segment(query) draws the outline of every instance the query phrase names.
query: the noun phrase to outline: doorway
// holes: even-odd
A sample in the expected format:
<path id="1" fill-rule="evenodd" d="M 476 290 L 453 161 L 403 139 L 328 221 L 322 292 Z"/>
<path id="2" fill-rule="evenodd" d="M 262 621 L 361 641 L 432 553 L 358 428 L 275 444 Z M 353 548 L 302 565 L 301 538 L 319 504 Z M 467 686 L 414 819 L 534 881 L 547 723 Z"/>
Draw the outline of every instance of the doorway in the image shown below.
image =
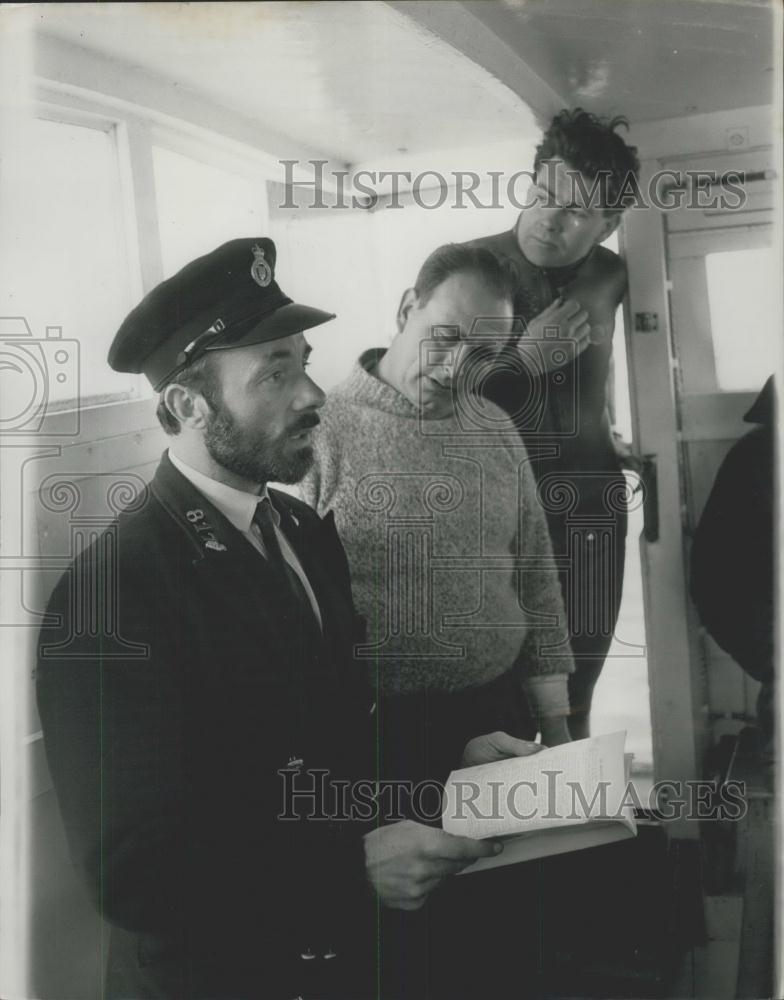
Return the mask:
<path id="1" fill-rule="evenodd" d="M 722 462 L 733 444 L 752 428 L 743 418 L 777 365 L 782 333 L 776 322 L 780 280 L 773 243 L 772 181 L 768 179 L 765 152 L 701 159 L 688 165 L 720 174 L 732 169 L 745 173 L 745 202 L 738 210 L 680 210 L 666 216 L 666 249 L 672 331 L 673 379 L 683 490 L 682 518 L 684 551 L 687 562 L 692 538 Z M 689 601 L 686 612 L 693 638 L 693 654 L 701 667 L 701 698 L 707 709 L 707 741 L 712 745 L 725 735 L 735 735 L 755 717 L 758 686 L 702 628 Z"/>

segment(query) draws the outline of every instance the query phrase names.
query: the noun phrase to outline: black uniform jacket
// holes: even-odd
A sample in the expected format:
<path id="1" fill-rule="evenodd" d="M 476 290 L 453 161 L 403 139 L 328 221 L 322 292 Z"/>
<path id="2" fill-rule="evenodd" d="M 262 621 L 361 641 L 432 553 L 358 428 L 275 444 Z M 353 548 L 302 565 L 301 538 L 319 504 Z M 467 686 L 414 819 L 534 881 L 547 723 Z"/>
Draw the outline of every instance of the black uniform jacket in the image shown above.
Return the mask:
<path id="1" fill-rule="evenodd" d="M 347 561 L 330 514 L 322 520 L 305 503 L 271 490 L 284 529 L 310 580 L 321 610 L 324 634 L 280 584 L 267 562 L 163 456 L 145 503 L 120 519 L 77 560 L 55 589 L 48 609 L 58 623 L 41 631 L 36 690 L 48 758 L 74 861 L 102 913 L 113 925 L 106 993 L 110 997 L 228 998 L 362 995 L 372 927 L 373 902 L 365 881 L 362 825 L 324 803 L 301 797 L 292 805 L 295 813 L 321 812 L 321 819 L 283 819 L 285 782 L 305 791 L 328 779 L 311 771 L 329 771 L 329 779 L 371 778 L 371 697 L 350 655 L 356 628 Z"/>
<path id="2" fill-rule="evenodd" d="M 775 390 L 772 376 L 743 420 L 758 425 L 733 444 L 721 465 L 692 539 L 690 591 L 701 621 L 715 641 L 748 673 L 758 681 L 769 682 L 774 678 L 775 650 L 774 638 L 775 628 L 775 516 L 774 512 L 775 430 Z"/>

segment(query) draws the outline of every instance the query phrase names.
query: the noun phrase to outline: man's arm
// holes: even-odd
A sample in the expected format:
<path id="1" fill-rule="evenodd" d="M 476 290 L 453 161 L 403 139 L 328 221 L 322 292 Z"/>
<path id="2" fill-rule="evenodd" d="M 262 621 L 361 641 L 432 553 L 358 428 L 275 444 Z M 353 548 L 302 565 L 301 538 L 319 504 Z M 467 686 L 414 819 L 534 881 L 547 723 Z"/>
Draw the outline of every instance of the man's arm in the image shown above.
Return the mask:
<path id="1" fill-rule="evenodd" d="M 702 624 L 717 643 L 756 680 L 769 681 L 774 673 L 773 585 L 771 575 L 772 557 L 763 558 L 761 549 L 773 549 L 774 528 L 771 516 L 772 472 L 770 437 L 758 428 L 734 444 L 722 463 L 694 534 L 691 550 L 690 592 Z"/>
<path id="2" fill-rule="evenodd" d="M 70 579 L 67 574 L 54 590 L 48 609 L 62 624 L 42 631 L 36 676 L 37 696 L 49 765 L 61 810 L 72 856 L 99 910 L 112 922 L 131 930 L 153 930 L 181 923 L 192 887 L 187 886 L 187 853 L 196 844 L 185 836 L 182 694 L 174 673 L 163 669 L 154 652 L 149 658 L 108 659 L 102 654 L 102 635 L 72 635 Z M 146 625 L 138 598 L 122 588 L 122 637 L 154 647 L 150 616 Z M 67 658 L 59 656 L 55 645 L 70 639 Z"/>
<path id="3" fill-rule="evenodd" d="M 381 827 L 365 836 L 366 869 L 369 881 L 382 904 L 393 909 L 416 910 L 422 907 L 430 894 L 445 878 L 458 872 L 479 858 L 492 856 L 501 852 L 503 845 L 496 840 L 476 840 L 447 833 L 441 830 L 408 820 Z"/>
<path id="4" fill-rule="evenodd" d="M 71 856 L 98 910 L 112 923 L 136 933 L 160 934 L 196 948 L 258 924 L 260 908 L 274 914 L 285 927 L 297 908 L 322 902 L 313 878 L 341 886 L 346 894 L 366 881 L 361 832 L 332 828 L 332 824 L 277 820 L 283 799 L 279 760 L 254 761 L 228 758 L 218 777 L 211 747 L 225 722 L 207 710 L 193 712 L 202 678 L 198 651 L 191 647 L 185 628 L 173 628 L 174 615 L 162 616 L 160 606 L 168 603 L 159 590 L 151 595 L 150 580 L 133 573 L 120 577 L 118 632 L 128 641 L 149 646 L 148 658 L 104 656 L 110 644 L 102 634 L 72 635 L 71 586 L 68 574 L 57 586 L 47 608 L 62 624 L 42 631 L 36 683 L 47 756 L 63 818 Z M 277 704 L 259 702 L 259 725 L 263 727 L 263 712 L 278 712 Z M 54 647 L 70 637 L 67 659 Z M 231 659 L 225 666 L 225 683 L 231 683 Z M 106 590 L 94 596 L 101 605 Z"/>

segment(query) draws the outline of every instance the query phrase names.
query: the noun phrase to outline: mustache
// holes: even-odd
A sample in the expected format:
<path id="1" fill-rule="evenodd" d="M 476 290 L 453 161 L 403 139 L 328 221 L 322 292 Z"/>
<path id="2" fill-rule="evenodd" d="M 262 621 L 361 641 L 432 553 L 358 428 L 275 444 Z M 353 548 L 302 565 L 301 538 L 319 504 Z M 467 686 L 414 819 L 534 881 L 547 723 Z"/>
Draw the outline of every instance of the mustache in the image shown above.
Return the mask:
<path id="1" fill-rule="evenodd" d="M 301 416 L 289 429 L 289 434 L 295 434 L 319 425 L 321 421 L 319 416 L 314 413 Z"/>

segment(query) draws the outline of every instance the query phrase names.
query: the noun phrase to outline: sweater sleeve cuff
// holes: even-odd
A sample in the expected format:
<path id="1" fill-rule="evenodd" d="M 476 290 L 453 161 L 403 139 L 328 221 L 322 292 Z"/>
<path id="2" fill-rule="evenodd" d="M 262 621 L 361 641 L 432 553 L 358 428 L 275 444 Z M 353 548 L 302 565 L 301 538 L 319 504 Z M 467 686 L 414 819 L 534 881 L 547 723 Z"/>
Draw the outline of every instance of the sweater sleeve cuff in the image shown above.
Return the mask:
<path id="1" fill-rule="evenodd" d="M 526 676 L 522 680 L 524 690 L 529 702 L 532 713 L 537 720 L 545 718 L 569 715 L 568 677 L 566 673 L 557 674 Z"/>

